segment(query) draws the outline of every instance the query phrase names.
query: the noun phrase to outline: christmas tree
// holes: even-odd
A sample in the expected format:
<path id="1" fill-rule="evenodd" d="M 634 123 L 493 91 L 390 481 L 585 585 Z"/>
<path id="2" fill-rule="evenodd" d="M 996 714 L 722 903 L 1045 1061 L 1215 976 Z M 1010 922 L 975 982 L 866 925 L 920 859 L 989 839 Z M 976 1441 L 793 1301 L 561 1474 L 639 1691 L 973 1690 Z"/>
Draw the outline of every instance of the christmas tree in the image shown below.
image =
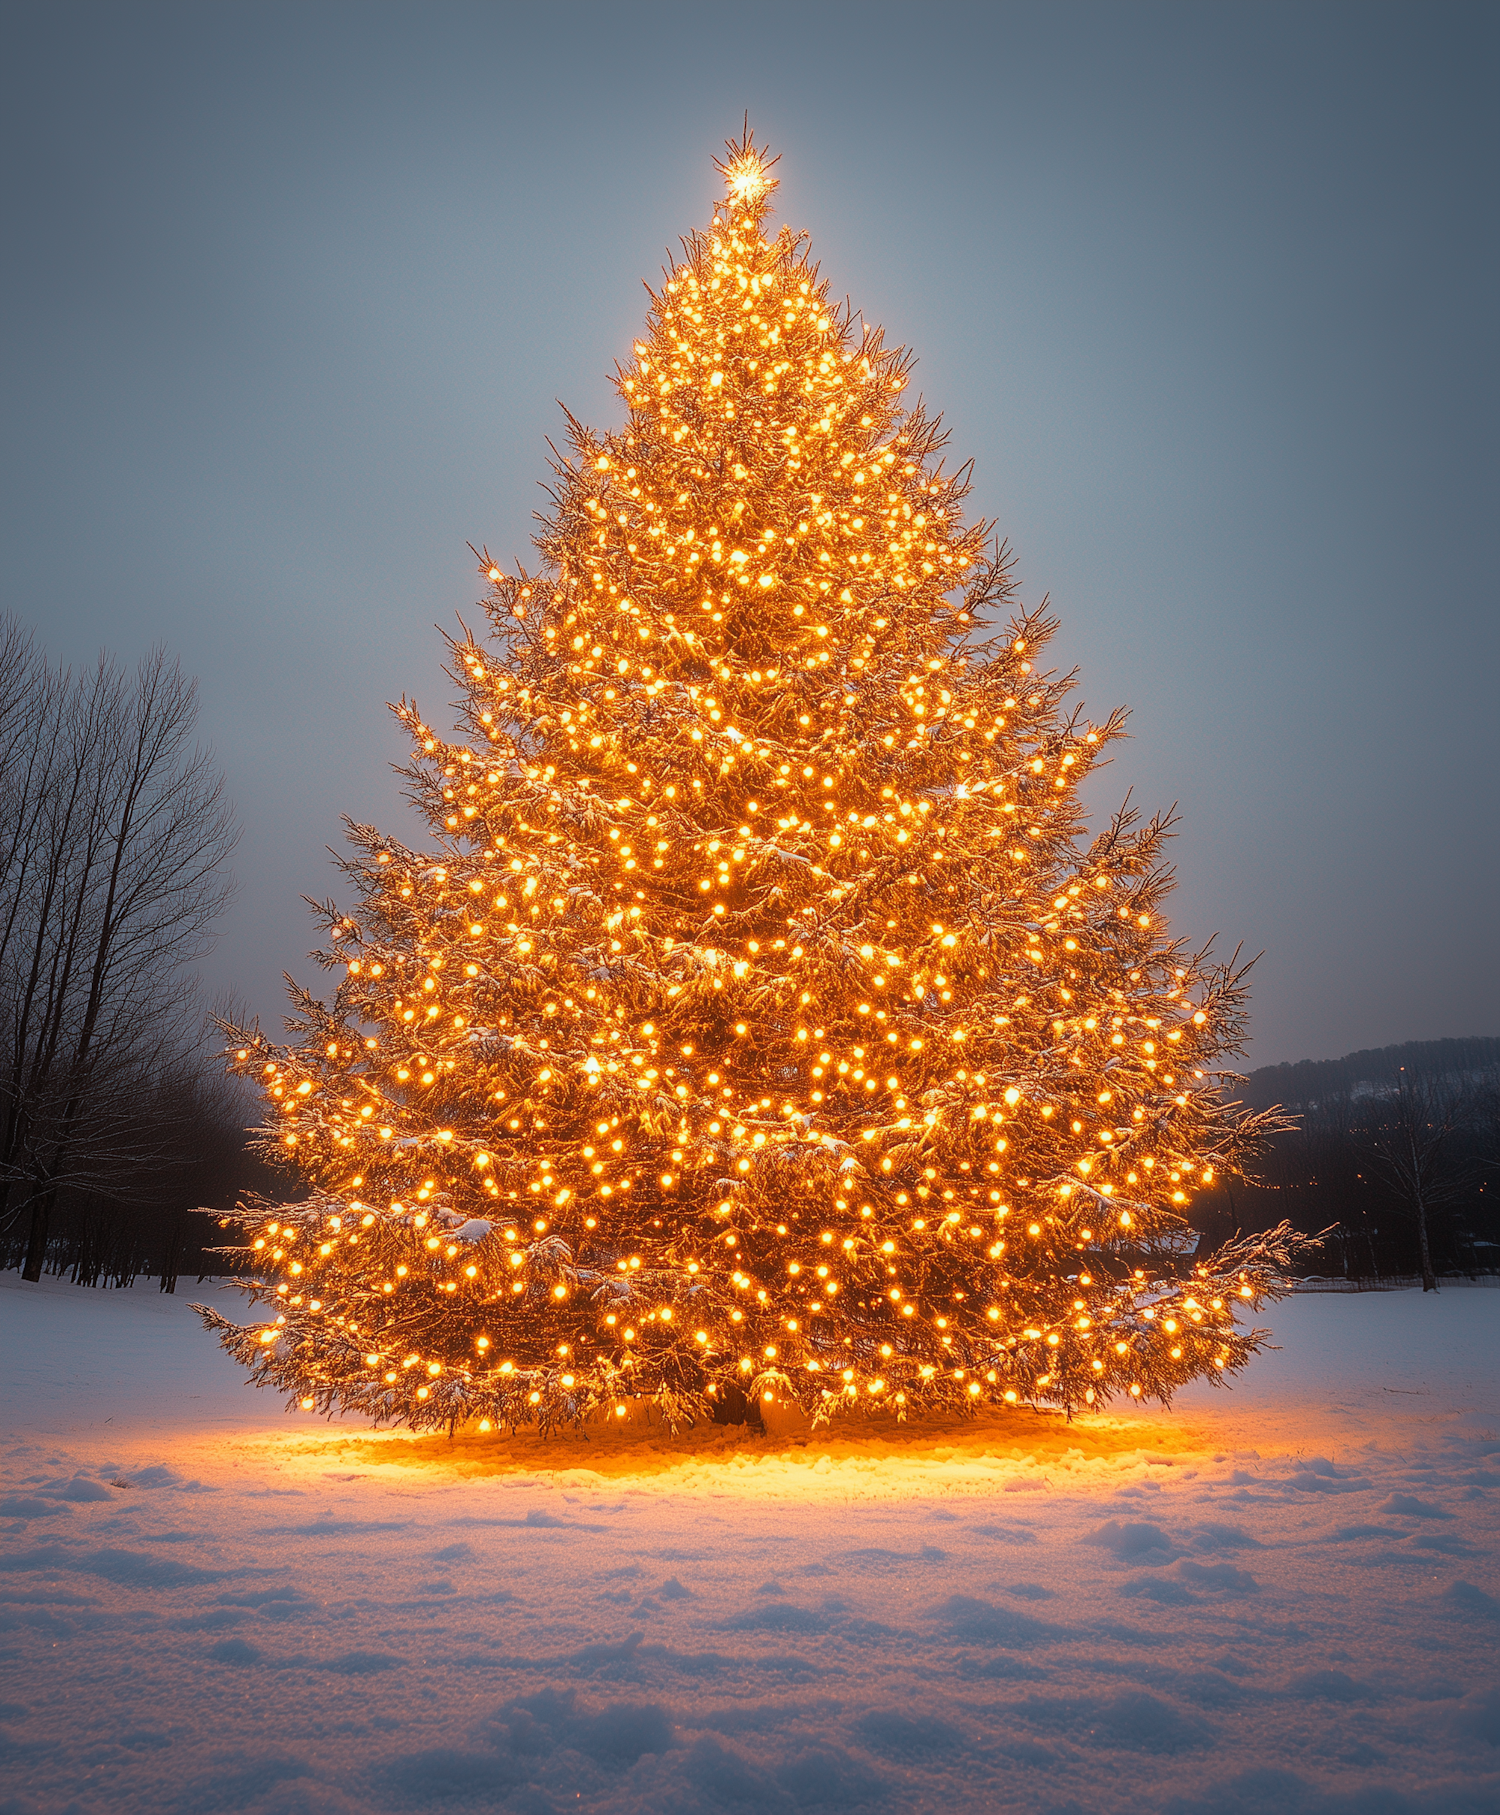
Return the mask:
<path id="1" fill-rule="evenodd" d="M 1165 822 L 1121 814 L 1090 838 L 1078 793 L 1123 720 L 1090 723 L 1069 701 L 1074 680 L 1041 664 L 1055 621 L 1020 605 L 1009 552 L 963 512 L 970 470 L 944 467 L 940 422 L 907 400 L 911 360 L 834 304 L 802 237 L 766 228 L 775 177 L 749 134 L 729 147 L 723 200 L 652 296 L 645 331 L 616 375 L 625 424 L 601 436 L 570 420 L 532 573 L 483 562 L 489 634 L 450 641 L 463 726 L 449 739 L 404 699 L 396 709 L 415 746 L 409 787 L 433 834 L 424 852 L 351 823 L 350 911 L 324 904 L 338 984 L 329 1003 L 298 990 L 288 1045 L 240 1029 L 231 1061 L 264 1086 L 264 1148 L 300 1186 L 294 1201 L 243 1208 L 263 1321 L 242 1329 L 204 1311 L 233 1353 L 308 1409 L 348 1408 L 414 1427 L 548 1425 L 650 1399 L 675 1420 L 750 1393 L 794 1399 L 812 1413 L 1004 1403 L 1084 1408 L 1238 1370 L 1265 1337 L 1234 1318 L 1280 1287 L 1291 1249 L 1285 1229 L 1190 1263 L 1185 1215 L 1195 1192 L 1244 1163 L 1268 1125 L 1227 1100 L 1222 1062 L 1244 1035 L 1245 973 L 1174 942 L 1163 920 Z"/>

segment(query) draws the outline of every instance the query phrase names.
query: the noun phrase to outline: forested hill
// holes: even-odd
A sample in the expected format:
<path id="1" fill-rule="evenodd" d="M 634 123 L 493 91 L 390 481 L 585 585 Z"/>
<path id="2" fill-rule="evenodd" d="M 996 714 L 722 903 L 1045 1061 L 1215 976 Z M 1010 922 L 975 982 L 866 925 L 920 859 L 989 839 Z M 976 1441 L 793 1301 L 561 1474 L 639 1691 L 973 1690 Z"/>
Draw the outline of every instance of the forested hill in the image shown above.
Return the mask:
<path id="1" fill-rule="evenodd" d="M 1429 1076 L 1456 1077 L 1500 1070 L 1500 1038 L 1472 1037 L 1406 1043 L 1351 1053 L 1339 1059 L 1320 1061 L 1305 1060 L 1252 1070 L 1238 1094 L 1241 1100 L 1258 1109 L 1280 1103 L 1291 1108 L 1317 1103 L 1354 1091 L 1358 1086 L 1393 1084 L 1403 1069 Z"/>

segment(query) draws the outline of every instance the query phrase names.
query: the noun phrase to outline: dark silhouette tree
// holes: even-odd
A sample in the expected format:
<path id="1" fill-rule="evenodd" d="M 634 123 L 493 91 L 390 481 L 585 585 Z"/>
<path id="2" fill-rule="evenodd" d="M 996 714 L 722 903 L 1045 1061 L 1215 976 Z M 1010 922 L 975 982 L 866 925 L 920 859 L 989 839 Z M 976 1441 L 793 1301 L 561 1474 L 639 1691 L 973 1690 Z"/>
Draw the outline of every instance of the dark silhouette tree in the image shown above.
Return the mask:
<path id="1" fill-rule="evenodd" d="M 0 715 L 0 1233 L 29 1218 L 23 1277 L 40 1278 L 54 1209 L 63 1189 L 117 1190 L 122 1170 L 149 1168 L 140 1105 L 155 1083 L 174 1072 L 198 1034 L 190 965 L 204 953 L 232 886 L 224 866 L 238 834 L 212 755 L 191 743 L 197 714 L 196 686 L 163 651 L 154 651 L 129 675 L 109 657 L 81 675 L 55 670 L 13 621 L 0 628 L 0 652 L 13 682 Z"/>

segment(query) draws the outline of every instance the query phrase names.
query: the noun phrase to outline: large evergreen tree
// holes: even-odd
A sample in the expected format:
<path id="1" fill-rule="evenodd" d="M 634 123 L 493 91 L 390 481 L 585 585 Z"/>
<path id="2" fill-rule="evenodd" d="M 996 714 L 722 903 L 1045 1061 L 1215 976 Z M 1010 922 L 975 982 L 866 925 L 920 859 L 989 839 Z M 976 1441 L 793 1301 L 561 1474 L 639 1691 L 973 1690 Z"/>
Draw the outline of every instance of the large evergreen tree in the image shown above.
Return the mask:
<path id="1" fill-rule="evenodd" d="M 326 907 L 340 980 L 329 1004 L 301 993 L 289 1046 L 240 1032 L 236 1062 L 262 1078 L 272 1112 L 264 1144 L 304 1188 L 297 1202 L 246 1210 L 265 1322 L 241 1330 L 206 1312 L 232 1351 L 309 1408 L 349 1407 L 405 1424 L 555 1422 L 645 1395 L 676 1416 L 744 1391 L 791 1395 L 810 1410 L 1016 1402 L 1082 1407 L 1240 1368 L 1260 1341 L 1233 1316 L 1277 1287 L 1288 1256 L 1284 1232 L 1188 1264 L 1184 1216 L 1194 1191 L 1252 1151 L 1263 1123 L 1227 1104 L 1220 1062 L 1243 1035 L 1244 975 L 1174 943 L 1163 920 L 1165 822 L 1122 814 L 1090 840 L 1078 791 L 1122 720 L 1088 723 L 1041 659 L 1055 623 L 1017 604 L 1009 554 L 963 512 L 969 469 L 945 470 L 938 421 L 905 402 L 911 360 L 834 306 L 801 237 L 765 230 L 774 178 L 749 136 L 729 149 L 723 201 L 652 298 L 646 328 L 618 375 L 624 426 L 599 436 L 572 421 L 533 573 L 484 564 L 490 634 L 451 643 L 464 723 L 449 740 L 405 700 L 397 709 L 417 748 L 408 780 L 434 837 L 427 852 L 351 825 L 353 911 Z"/>

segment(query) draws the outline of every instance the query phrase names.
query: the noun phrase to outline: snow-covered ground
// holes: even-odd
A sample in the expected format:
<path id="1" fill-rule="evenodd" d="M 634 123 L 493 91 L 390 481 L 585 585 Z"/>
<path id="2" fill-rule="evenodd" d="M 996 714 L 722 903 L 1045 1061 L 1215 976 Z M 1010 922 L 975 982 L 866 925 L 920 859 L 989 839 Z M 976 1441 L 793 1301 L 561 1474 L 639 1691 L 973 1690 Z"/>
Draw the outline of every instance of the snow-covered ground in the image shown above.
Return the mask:
<path id="1" fill-rule="evenodd" d="M 1297 1297 L 1268 1316 L 1282 1344 L 1229 1392 L 1194 1389 L 1173 1412 L 1063 1421 L 1026 1414 L 783 1440 L 713 1428 L 671 1442 L 648 1430 L 557 1439 L 419 1438 L 287 1414 L 248 1388 L 179 1297 L 22 1284 L 0 1275 L 0 1812 L 521 1811 L 1157 1811 L 1474 1815 L 1500 1807 L 1500 1290 Z"/>

